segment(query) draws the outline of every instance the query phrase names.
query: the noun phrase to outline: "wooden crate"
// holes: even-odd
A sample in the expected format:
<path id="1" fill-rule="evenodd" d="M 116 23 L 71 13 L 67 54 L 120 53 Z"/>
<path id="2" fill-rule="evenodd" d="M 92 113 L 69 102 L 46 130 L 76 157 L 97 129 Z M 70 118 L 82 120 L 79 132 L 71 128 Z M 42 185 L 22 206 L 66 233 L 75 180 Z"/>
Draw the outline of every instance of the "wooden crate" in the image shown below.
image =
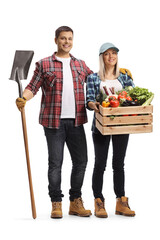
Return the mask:
<path id="1" fill-rule="evenodd" d="M 139 133 L 148 133 L 153 131 L 152 123 L 153 121 L 153 114 L 152 116 L 153 111 L 153 107 L 152 105 L 146 106 L 139 106 L 111 108 L 112 107 L 105 108 L 100 105 L 99 107 L 100 111 L 99 113 L 96 113 L 96 126 L 100 132 L 104 135 L 124 134 Z M 138 114 L 137 116 L 133 116 L 133 114 Z M 130 116 L 125 116 L 128 115 Z"/>

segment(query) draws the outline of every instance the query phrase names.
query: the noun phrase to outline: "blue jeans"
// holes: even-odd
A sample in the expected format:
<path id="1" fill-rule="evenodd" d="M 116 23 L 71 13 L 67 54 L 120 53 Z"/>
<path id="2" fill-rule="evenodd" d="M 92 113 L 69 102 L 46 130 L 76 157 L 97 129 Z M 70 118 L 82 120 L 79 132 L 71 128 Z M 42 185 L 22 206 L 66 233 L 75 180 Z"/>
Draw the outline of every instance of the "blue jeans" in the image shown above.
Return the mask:
<path id="1" fill-rule="evenodd" d="M 49 159 L 48 179 L 49 181 L 49 195 L 52 202 L 58 201 L 62 201 L 63 196 L 61 189 L 61 171 L 63 160 L 64 144 L 66 143 L 70 153 L 72 162 L 71 183 L 71 187 L 69 191 L 70 197 L 71 202 L 76 198 L 81 197 L 81 189 L 83 182 L 86 167 L 87 163 L 87 149 L 86 138 L 84 130 L 83 125 L 76 127 L 74 125 L 76 120 L 72 119 L 61 119 L 60 124 L 60 128 L 56 129 L 48 128 L 44 127 L 45 135 L 47 140 Z"/>

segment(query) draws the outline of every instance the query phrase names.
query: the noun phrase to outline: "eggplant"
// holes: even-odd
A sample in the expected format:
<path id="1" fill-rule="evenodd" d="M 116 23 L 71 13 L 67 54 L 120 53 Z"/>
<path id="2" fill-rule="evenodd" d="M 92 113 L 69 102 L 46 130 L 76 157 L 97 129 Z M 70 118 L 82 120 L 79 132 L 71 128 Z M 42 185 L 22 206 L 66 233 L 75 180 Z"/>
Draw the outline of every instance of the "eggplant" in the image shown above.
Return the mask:
<path id="1" fill-rule="evenodd" d="M 132 101 L 126 100 L 122 102 L 121 105 L 122 106 L 130 106 L 130 102 Z"/>
<path id="2" fill-rule="evenodd" d="M 137 102 L 128 100 L 126 100 L 122 102 L 121 105 L 122 106 L 126 106 L 124 107 L 129 106 L 135 106 L 139 105 Z"/>

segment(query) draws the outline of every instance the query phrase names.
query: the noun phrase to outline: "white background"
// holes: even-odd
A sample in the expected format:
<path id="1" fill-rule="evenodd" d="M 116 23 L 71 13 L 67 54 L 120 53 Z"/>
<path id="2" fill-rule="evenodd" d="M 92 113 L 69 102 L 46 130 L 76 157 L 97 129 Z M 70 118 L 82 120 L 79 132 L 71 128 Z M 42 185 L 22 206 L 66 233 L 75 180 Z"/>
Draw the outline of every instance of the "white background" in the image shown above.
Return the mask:
<path id="1" fill-rule="evenodd" d="M 1 146 L 0 175 L 0 224 L 1 228 L 0 235 L 1 239 L 67 239 L 80 239 L 85 238 L 108 239 L 143 239 L 147 238 L 159 239 L 159 217 L 160 213 L 159 204 L 159 152 L 160 120 L 159 103 L 160 99 L 159 92 L 160 87 L 159 70 L 160 43 L 159 26 L 160 22 L 158 0 L 139 0 L 85 1 L 64 0 L 58 1 L 50 0 L 40 1 L 7 0 L 0 5 L 1 42 L 0 46 L 1 86 L 0 103 L 1 108 L 0 127 Z M 153 102 L 154 108 L 154 133 L 131 135 L 126 158 L 126 194 L 129 198 L 130 207 L 136 211 L 136 218 L 129 218 L 115 215 L 115 198 L 112 181 L 112 147 L 110 149 L 107 168 L 105 172 L 103 193 L 106 199 L 106 209 L 109 215 L 109 219 L 98 219 L 93 215 L 89 218 L 81 218 L 68 215 L 69 202 L 68 197 L 68 192 L 70 185 L 71 160 L 66 147 L 62 175 L 62 188 L 65 195 L 63 202 L 63 219 L 59 220 L 50 219 L 51 205 L 48 193 L 48 185 L 47 172 L 48 166 L 46 142 L 42 127 L 38 123 L 41 94 L 41 90 L 26 106 L 26 114 L 32 176 L 37 212 L 37 219 L 33 221 L 31 212 L 27 173 L 20 114 L 15 105 L 15 100 L 18 95 L 17 83 L 9 80 L 15 50 L 34 50 L 35 54 L 31 65 L 27 81 L 23 81 L 24 88 L 31 78 L 35 67 L 34 63 L 44 57 L 49 56 L 57 49 L 54 40 L 54 32 L 60 25 L 67 25 L 74 29 L 74 46 L 71 53 L 78 58 L 85 60 L 86 64 L 94 71 L 98 71 L 98 49 L 105 42 L 112 42 L 120 49 L 119 56 L 119 66 L 130 69 L 133 75 L 135 84 L 141 87 L 145 87 L 156 94 Z M 91 188 L 91 182 L 94 159 L 94 153 L 90 129 L 91 125 L 93 112 L 88 112 L 88 122 L 85 126 L 88 144 L 88 163 L 83 188 L 83 198 L 85 207 L 94 211 L 94 201 Z"/>

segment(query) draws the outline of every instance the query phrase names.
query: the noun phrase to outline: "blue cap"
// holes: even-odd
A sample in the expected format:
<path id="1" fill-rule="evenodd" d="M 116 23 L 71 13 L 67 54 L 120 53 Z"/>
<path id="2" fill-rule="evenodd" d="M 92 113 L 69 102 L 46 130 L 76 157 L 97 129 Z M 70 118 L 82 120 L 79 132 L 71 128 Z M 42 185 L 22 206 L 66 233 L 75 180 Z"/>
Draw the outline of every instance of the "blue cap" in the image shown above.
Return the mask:
<path id="1" fill-rule="evenodd" d="M 109 49 L 115 49 L 118 53 L 119 51 L 119 49 L 111 43 L 105 43 L 100 47 L 99 54 L 99 55 L 103 53 Z"/>

